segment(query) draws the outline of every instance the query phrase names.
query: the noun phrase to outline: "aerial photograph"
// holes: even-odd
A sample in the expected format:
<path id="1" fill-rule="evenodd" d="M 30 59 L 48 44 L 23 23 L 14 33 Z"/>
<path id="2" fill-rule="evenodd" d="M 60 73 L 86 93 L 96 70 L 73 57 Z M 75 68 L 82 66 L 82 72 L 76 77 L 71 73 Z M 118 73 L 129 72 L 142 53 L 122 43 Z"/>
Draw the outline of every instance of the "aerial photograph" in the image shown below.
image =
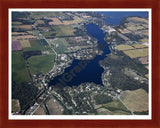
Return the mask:
<path id="1" fill-rule="evenodd" d="M 10 112 L 12 116 L 23 115 L 92 115 L 131 115 L 149 115 L 149 99 L 150 85 L 149 83 L 150 75 L 149 71 L 150 67 L 150 62 L 149 51 L 150 47 L 149 36 L 149 11 L 108 11 L 98 10 L 83 11 L 73 9 L 73 10 L 52 11 L 48 10 L 44 11 L 32 10 L 25 11 L 13 10 L 11 12 L 11 44 L 10 54 L 11 58 L 11 98 L 10 102 L 11 106 Z"/>

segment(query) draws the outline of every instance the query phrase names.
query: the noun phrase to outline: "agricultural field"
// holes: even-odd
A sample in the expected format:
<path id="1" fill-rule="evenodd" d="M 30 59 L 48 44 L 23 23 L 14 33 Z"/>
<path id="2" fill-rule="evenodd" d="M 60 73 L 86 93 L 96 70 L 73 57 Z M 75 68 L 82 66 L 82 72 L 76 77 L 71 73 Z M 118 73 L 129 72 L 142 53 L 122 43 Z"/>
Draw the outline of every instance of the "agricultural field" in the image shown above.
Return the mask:
<path id="1" fill-rule="evenodd" d="M 55 31 L 49 31 L 43 32 L 43 35 L 48 39 L 52 39 L 56 37 L 72 36 L 74 35 L 74 31 L 76 31 L 72 26 L 68 25 L 60 25 L 56 26 L 52 26 L 52 29 Z"/>
<path id="2" fill-rule="evenodd" d="M 136 45 L 131 45 L 135 48 L 144 48 L 148 47 L 148 46 L 140 44 L 134 44 Z"/>
<path id="3" fill-rule="evenodd" d="M 56 17 L 52 18 L 47 18 L 53 21 L 49 22 L 50 25 L 66 25 L 77 24 L 83 21 L 84 20 L 78 17 L 79 16 L 75 16 L 74 15 L 73 20 L 63 20 L 63 22 L 62 22 L 57 18 Z"/>
<path id="4" fill-rule="evenodd" d="M 44 25 L 45 24 L 44 20 L 36 20 L 37 21 L 33 24 L 37 26 L 37 25 L 42 24 Z"/>
<path id="5" fill-rule="evenodd" d="M 18 83 L 26 82 L 30 81 L 30 78 L 26 68 L 25 67 L 25 62 L 22 56 L 23 52 L 22 54 L 22 51 L 18 51 L 16 52 L 12 52 L 12 81 L 16 81 L 14 82 Z"/>
<path id="6" fill-rule="evenodd" d="M 64 113 L 62 112 L 63 108 L 54 98 L 49 99 L 46 103 L 46 105 L 48 109 L 50 115 L 61 115 Z"/>
<path id="7" fill-rule="evenodd" d="M 121 51 L 126 50 L 135 49 L 133 47 L 129 45 L 125 45 L 121 44 L 122 45 L 118 45 L 117 48 L 117 49 Z"/>
<path id="8" fill-rule="evenodd" d="M 98 113 L 105 115 L 107 114 L 112 115 L 130 115 L 131 114 L 129 110 L 127 110 L 127 108 L 122 104 L 120 100 L 116 99 L 118 100 L 115 100 L 109 103 L 100 105 L 96 105 L 95 107 Z"/>
<path id="9" fill-rule="evenodd" d="M 20 104 L 18 99 L 12 99 L 12 112 L 19 112 L 21 109 Z"/>
<path id="10" fill-rule="evenodd" d="M 53 21 L 49 22 L 49 25 L 62 25 L 64 23 L 62 22 L 57 18 L 56 17 L 52 18 L 48 18 Z"/>
<path id="11" fill-rule="evenodd" d="M 12 36 L 25 35 L 29 34 L 26 32 L 12 32 Z"/>
<path id="12" fill-rule="evenodd" d="M 53 55 L 44 55 L 36 56 L 32 56 L 29 58 L 28 59 L 29 64 L 30 66 L 30 70 L 32 75 L 40 73 L 46 73 L 52 69 L 54 65 L 55 54 L 51 54 Z"/>
<path id="13" fill-rule="evenodd" d="M 12 51 L 18 51 L 22 50 L 22 49 L 21 45 L 19 41 L 12 41 Z"/>
<path id="14" fill-rule="evenodd" d="M 50 42 L 50 45 L 51 43 L 54 47 L 55 51 L 59 54 L 61 54 L 65 52 L 66 50 L 67 52 L 67 47 L 69 46 L 68 42 L 64 39 L 66 38 L 56 38 L 53 40 L 48 41 Z"/>
<path id="15" fill-rule="evenodd" d="M 21 25 L 23 23 L 21 22 L 15 21 L 17 22 L 12 22 L 12 25 Z"/>
<path id="16" fill-rule="evenodd" d="M 148 109 L 148 95 L 146 91 L 142 89 L 136 89 L 138 90 L 130 91 L 128 90 L 123 93 L 120 98 L 121 98 L 121 99 L 124 103 L 130 110 L 134 112 L 134 111 L 138 112 L 147 111 Z"/>
<path id="17" fill-rule="evenodd" d="M 38 27 L 39 30 L 45 32 L 52 30 L 48 27 Z"/>
<path id="18" fill-rule="evenodd" d="M 148 39 L 146 38 L 142 39 L 140 39 L 139 42 L 146 43 L 148 43 Z M 148 32 L 146 33 L 143 34 L 147 36 L 148 36 Z"/>
<path id="19" fill-rule="evenodd" d="M 131 33 L 132 32 L 127 29 L 119 29 L 119 31 L 123 34 L 127 33 Z"/>
<path id="20" fill-rule="evenodd" d="M 98 115 L 111 115 L 113 113 L 107 109 L 103 108 L 99 108 L 98 110 L 97 108 Z"/>
<path id="21" fill-rule="evenodd" d="M 148 24 L 148 20 L 143 18 L 137 17 L 128 17 L 127 19 L 130 21 L 139 22 L 143 23 Z"/>
<path id="22" fill-rule="evenodd" d="M 72 26 L 68 25 L 61 25 L 57 26 L 52 26 L 52 29 L 54 29 L 56 34 L 56 36 L 60 37 L 61 36 L 73 36 L 74 35 L 74 31 L 76 31 Z"/>
<path id="23" fill-rule="evenodd" d="M 31 47 L 29 40 L 20 40 L 20 45 L 21 43 L 22 48 Z"/>
<path id="24" fill-rule="evenodd" d="M 123 51 L 125 54 L 131 58 L 144 57 L 148 56 L 149 52 L 148 54 L 148 48 L 144 48 L 142 49 L 137 49 L 133 50 Z"/>
<path id="25" fill-rule="evenodd" d="M 32 29 L 32 25 L 15 25 L 13 26 L 12 27 L 12 28 L 21 29 L 27 30 Z"/>
<path id="26" fill-rule="evenodd" d="M 15 40 L 20 40 L 30 39 L 34 39 L 38 38 L 32 35 L 22 35 L 20 36 L 12 36 L 12 40 L 14 41 Z"/>
<path id="27" fill-rule="evenodd" d="M 31 17 L 35 19 L 39 19 L 45 17 L 52 17 L 65 15 L 61 12 L 42 12 L 44 13 L 40 12 L 31 12 L 30 18 Z"/>
<path id="28" fill-rule="evenodd" d="M 23 50 L 24 52 L 29 51 L 38 51 L 45 52 L 43 51 L 48 52 L 48 54 L 54 54 L 54 53 L 50 47 L 49 47 L 47 42 L 43 39 L 39 40 L 35 39 L 30 39 L 32 40 L 29 40 L 31 47 L 27 47 L 23 48 Z"/>
<path id="29" fill-rule="evenodd" d="M 141 58 L 137 59 L 143 64 L 148 64 L 148 57 L 143 57 Z"/>

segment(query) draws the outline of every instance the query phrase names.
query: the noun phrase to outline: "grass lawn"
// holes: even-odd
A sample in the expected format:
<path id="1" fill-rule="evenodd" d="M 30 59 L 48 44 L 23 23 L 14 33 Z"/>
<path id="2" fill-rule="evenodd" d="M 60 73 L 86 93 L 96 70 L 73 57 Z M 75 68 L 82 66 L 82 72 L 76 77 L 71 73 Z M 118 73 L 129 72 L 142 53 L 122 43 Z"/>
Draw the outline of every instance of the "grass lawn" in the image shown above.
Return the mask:
<path id="1" fill-rule="evenodd" d="M 30 68 L 31 74 L 37 74 L 43 72 L 41 73 L 46 73 L 51 70 L 54 64 L 55 54 L 51 54 L 53 55 L 47 55 L 33 56 L 28 59 L 29 65 L 30 63 Z"/>
<path id="2" fill-rule="evenodd" d="M 14 82 L 18 83 L 30 81 L 30 78 L 27 71 L 25 67 L 25 62 L 23 58 L 22 57 L 22 51 L 17 51 L 19 52 L 12 52 L 12 81 L 16 81 Z"/>
<path id="3" fill-rule="evenodd" d="M 148 48 L 145 48 L 141 49 L 137 49 L 133 50 L 123 51 L 125 54 L 132 58 L 143 57 L 149 56 L 148 55 Z"/>

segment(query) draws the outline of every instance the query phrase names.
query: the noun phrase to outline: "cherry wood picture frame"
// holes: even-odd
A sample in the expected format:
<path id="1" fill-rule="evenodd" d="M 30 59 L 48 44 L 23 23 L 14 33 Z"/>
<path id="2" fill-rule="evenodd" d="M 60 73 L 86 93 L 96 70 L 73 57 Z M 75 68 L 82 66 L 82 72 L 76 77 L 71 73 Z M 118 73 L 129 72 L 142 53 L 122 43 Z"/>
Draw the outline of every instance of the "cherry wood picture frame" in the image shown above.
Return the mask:
<path id="1" fill-rule="evenodd" d="M 41 1 L 35 0 L 13 0 L 15 1 L 7 0 L 0 0 L 0 128 L 101 128 L 99 127 L 106 128 L 128 128 L 132 127 L 141 128 L 160 128 L 160 50 L 159 52 L 160 47 L 160 43 L 159 39 L 160 35 L 159 29 L 160 31 L 160 1 L 158 0 L 100 0 L 39 0 Z M 9 8 L 53 8 L 51 9 L 58 8 L 103 8 L 108 9 L 121 8 L 123 9 L 128 8 L 132 9 L 133 8 L 142 8 L 146 9 L 147 8 L 152 9 L 152 106 L 152 120 L 120 120 L 122 119 L 116 120 L 100 120 L 102 119 L 96 120 L 8 120 L 8 92 L 9 84 L 8 79 L 9 75 L 9 71 L 8 67 L 9 63 L 9 53 L 8 49 L 9 41 L 9 32 L 8 28 L 9 28 L 8 22 L 9 18 Z"/>

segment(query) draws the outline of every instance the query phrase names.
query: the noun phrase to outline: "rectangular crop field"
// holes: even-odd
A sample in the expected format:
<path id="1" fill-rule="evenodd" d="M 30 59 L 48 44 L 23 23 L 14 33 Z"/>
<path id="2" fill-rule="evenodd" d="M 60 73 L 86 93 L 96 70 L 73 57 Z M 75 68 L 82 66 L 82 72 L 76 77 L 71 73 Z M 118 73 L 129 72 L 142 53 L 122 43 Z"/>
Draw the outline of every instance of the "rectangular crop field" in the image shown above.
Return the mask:
<path id="1" fill-rule="evenodd" d="M 30 79 L 29 75 L 25 66 L 25 62 L 22 56 L 22 51 L 18 51 L 20 52 L 12 52 L 12 81 L 16 81 L 14 82 L 18 83 L 30 81 Z"/>
<path id="2" fill-rule="evenodd" d="M 12 51 L 18 51 L 22 50 L 22 49 L 21 45 L 19 41 L 12 41 Z"/>
<path id="3" fill-rule="evenodd" d="M 125 54 L 132 58 L 143 57 L 149 56 L 148 55 L 148 48 L 142 48 L 144 49 L 139 49 L 131 50 L 123 51 Z"/>
<path id="4" fill-rule="evenodd" d="M 33 39 L 29 40 L 32 47 L 37 47 L 41 45 L 40 42 L 40 40 L 35 39 L 31 40 Z"/>
<path id="5" fill-rule="evenodd" d="M 119 45 L 118 44 L 117 49 L 121 51 L 126 50 L 134 49 L 132 46 L 128 45 L 121 45 L 123 44 Z"/>
<path id="6" fill-rule="evenodd" d="M 20 40 L 20 45 L 21 43 L 22 48 L 31 47 L 29 40 Z"/>

